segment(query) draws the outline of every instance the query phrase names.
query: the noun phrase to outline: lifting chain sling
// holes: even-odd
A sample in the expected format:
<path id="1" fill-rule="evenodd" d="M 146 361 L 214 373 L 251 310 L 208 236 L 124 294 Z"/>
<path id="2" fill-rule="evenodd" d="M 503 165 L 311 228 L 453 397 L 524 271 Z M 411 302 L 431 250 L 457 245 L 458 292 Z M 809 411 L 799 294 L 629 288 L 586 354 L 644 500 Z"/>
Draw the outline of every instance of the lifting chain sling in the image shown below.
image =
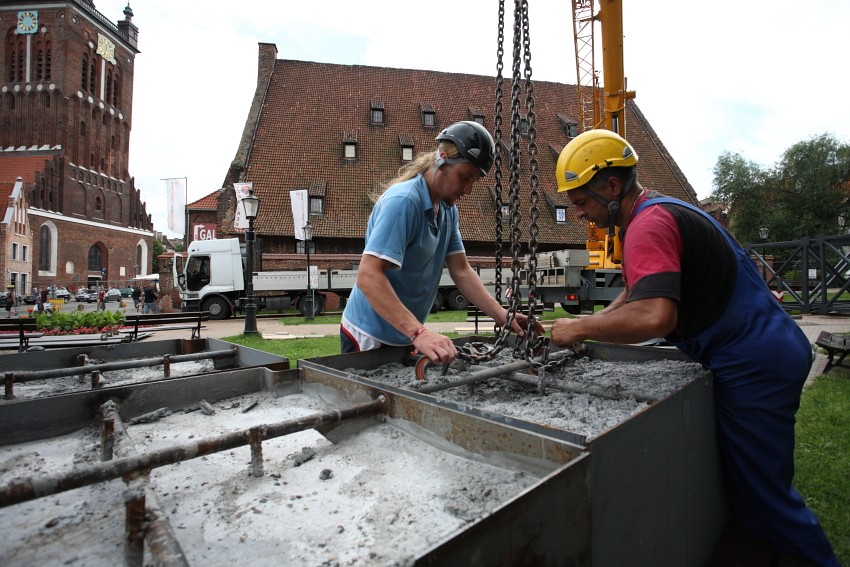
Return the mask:
<path id="1" fill-rule="evenodd" d="M 537 246 L 539 211 L 538 169 L 536 135 L 536 119 L 531 63 L 528 6 L 527 0 L 514 0 L 513 63 L 511 89 L 511 141 L 508 167 L 509 175 L 509 211 L 512 278 L 508 289 L 509 301 L 506 324 L 501 327 L 495 326 L 495 339 L 492 345 L 481 343 L 468 343 L 457 350 L 459 358 L 474 363 L 490 361 L 505 347 L 517 312 L 521 312 L 520 275 L 521 234 L 520 187 L 521 160 L 520 139 L 525 133 L 527 124 L 530 190 L 529 254 L 528 269 L 528 330 L 535 327 L 537 264 Z M 496 276 L 495 299 L 501 303 L 502 287 L 502 244 L 503 200 L 501 148 L 502 144 L 502 99 L 504 40 L 504 0 L 499 0 L 495 122 L 494 140 L 496 147 L 494 186 L 496 210 L 496 233 L 495 244 Z M 541 375 L 571 361 L 571 356 L 549 361 L 549 339 L 527 331 L 525 338 L 517 341 L 513 354 L 514 358 L 526 360 L 533 369 Z M 524 78 L 526 119 L 522 119 L 521 108 L 522 76 L 520 63 L 524 63 Z"/>

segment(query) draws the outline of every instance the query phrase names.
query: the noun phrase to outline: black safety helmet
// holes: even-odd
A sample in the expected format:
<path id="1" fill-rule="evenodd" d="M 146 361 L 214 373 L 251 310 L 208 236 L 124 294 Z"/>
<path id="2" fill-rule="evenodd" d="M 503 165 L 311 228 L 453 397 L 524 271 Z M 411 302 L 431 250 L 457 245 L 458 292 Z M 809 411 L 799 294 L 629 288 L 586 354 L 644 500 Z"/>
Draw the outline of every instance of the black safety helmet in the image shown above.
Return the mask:
<path id="1" fill-rule="evenodd" d="M 436 138 L 437 141 L 446 140 L 452 142 L 457 148 L 461 158 L 438 160 L 437 167 L 445 163 L 453 163 L 470 162 L 479 168 L 483 177 L 487 174 L 495 159 L 495 146 L 492 136 L 481 124 L 473 121 L 462 121 L 453 124 L 442 130 Z"/>

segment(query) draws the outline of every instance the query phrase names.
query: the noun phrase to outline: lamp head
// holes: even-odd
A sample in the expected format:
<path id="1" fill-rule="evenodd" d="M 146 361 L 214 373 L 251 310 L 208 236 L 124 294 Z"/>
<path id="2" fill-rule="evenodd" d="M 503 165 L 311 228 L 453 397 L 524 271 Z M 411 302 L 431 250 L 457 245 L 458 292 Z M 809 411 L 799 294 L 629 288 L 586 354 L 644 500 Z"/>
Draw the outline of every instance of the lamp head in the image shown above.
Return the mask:
<path id="1" fill-rule="evenodd" d="M 246 218 L 250 220 L 256 219 L 258 212 L 260 200 L 253 193 L 253 189 L 251 189 L 248 195 L 242 198 L 242 202 Z"/>

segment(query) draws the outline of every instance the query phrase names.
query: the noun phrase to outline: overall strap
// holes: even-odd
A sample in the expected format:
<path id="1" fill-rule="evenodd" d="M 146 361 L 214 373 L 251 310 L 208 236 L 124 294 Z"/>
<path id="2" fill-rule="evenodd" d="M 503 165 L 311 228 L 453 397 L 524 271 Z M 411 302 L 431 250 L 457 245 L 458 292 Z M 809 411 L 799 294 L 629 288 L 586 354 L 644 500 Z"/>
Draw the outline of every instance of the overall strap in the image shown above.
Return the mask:
<path id="1" fill-rule="evenodd" d="M 648 199 L 641 203 L 637 206 L 634 215 L 636 216 L 647 207 L 659 204 L 672 204 L 686 208 L 701 215 L 712 223 L 724 236 L 733 249 L 743 251 L 743 248 L 735 241 L 724 227 L 713 217 L 697 207 L 683 201 L 677 199 L 666 197 L 658 197 L 656 198 Z"/>

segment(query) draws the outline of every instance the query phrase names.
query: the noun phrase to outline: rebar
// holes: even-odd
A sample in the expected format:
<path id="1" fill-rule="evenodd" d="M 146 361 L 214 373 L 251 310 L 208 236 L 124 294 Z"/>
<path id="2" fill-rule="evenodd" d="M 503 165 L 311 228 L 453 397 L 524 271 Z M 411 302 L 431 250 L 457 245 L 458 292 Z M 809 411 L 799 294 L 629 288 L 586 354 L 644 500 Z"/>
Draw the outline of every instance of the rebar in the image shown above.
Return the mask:
<path id="1" fill-rule="evenodd" d="M 167 517 L 162 511 L 155 492 L 150 486 L 147 470 L 141 474 L 125 477 L 128 487 L 125 495 L 127 510 L 127 519 L 125 531 L 125 565 L 143 566 L 143 547 L 136 549 L 136 537 L 146 539 L 155 564 L 162 567 L 188 567 L 188 562 Z M 111 423 L 117 434 L 113 436 L 113 451 L 120 456 L 137 455 L 138 451 L 127 432 L 116 402 L 110 400 L 101 405 L 101 413 L 104 424 Z M 131 507 L 130 500 L 138 499 L 137 492 L 141 494 L 142 509 L 141 513 L 145 521 L 141 526 L 141 533 L 135 534 L 135 524 L 131 522 L 131 512 L 134 518 L 138 511 Z"/>
<path id="2" fill-rule="evenodd" d="M 0 507 L 11 505 L 136 473 L 145 471 L 249 444 L 249 429 L 243 429 L 218 436 L 160 449 L 144 455 L 126 457 L 106 462 L 93 464 L 60 474 L 52 474 L 41 477 L 14 481 L 0 488 Z M 264 440 L 340 422 L 344 420 L 378 413 L 387 407 L 386 396 L 382 395 L 373 401 L 346 408 L 267 425 L 261 427 Z"/>
<path id="3" fill-rule="evenodd" d="M 625 397 L 630 397 L 637 401 L 651 403 L 659 401 L 660 397 L 628 390 L 619 390 L 613 392 L 603 387 L 595 385 L 587 385 L 574 382 L 561 380 L 557 381 L 547 380 L 543 387 L 572 393 L 587 394 L 598 397 L 615 400 L 619 400 Z M 540 387 L 540 381 L 537 377 L 519 372 L 515 372 L 503 377 L 513 381 Z"/>
<path id="4" fill-rule="evenodd" d="M 34 371 L 22 371 L 6 372 L 7 383 L 11 374 L 13 381 L 20 383 L 43 379 L 83 375 L 98 371 L 102 372 L 106 371 L 121 370 L 136 368 L 201 360 L 234 357 L 238 357 L 238 349 L 234 348 L 179 355 L 167 355 L 138 359 L 112 362 L 76 367 L 59 368 L 55 369 Z"/>
<path id="5" fill-rule="evenodd" d="M 430 393 L 467 385 L 490 378 L 501 377 L 512 372 L 526 368 L 530 365 L 524 360 L 520 360 L 500 366 L 492 367 L 477 371 L 465 378 L 448 382 L 428 384 L 416 388 L 418 392 L 426 393 Z"/>

